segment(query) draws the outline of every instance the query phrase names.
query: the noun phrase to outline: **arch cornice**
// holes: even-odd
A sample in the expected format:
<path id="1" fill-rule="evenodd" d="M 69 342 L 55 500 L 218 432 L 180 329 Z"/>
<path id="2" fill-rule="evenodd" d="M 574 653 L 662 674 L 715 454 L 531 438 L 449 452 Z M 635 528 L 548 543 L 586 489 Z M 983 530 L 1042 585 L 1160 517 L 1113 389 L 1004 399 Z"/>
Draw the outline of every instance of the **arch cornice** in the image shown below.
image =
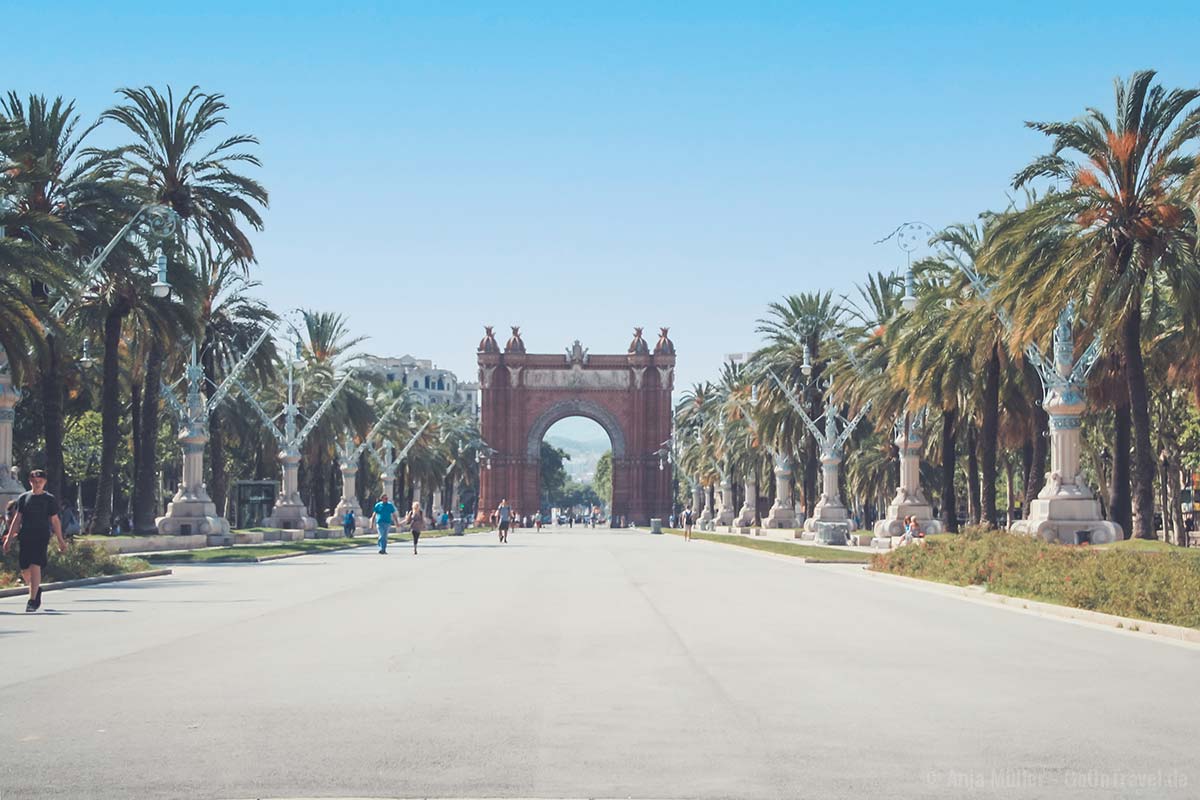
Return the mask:
<path id="1" fill-rule="evenodd" d="M 626 453 L 626 444 L 625 435 L 620 421 L 615 415 L 601 404 L 591 400 L 580 398 L 571 398 L 558 401 L 549 406 L 535 419 L 530 427 L 527 443 L 527 457 L 535 459 L 540 457 L 540 444 L 549 428 L 561 419 L 574 416 L 581 416 L 597 422 L 608 434 L 612 445 L 613 459 L 624 458 Z"/>

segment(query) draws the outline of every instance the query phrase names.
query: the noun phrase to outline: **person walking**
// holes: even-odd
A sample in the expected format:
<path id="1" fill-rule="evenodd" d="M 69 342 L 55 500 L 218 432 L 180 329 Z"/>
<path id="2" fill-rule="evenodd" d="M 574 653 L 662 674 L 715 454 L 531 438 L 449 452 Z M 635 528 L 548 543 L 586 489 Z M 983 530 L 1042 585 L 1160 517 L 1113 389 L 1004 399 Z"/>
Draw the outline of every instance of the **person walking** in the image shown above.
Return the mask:
<path id="1" fill-rule="evenodd" d="M 683 511 L 682 518 L 684 533 L 684 542 L 692 540 L 692 530 L 694 522 L 694 515 L 692 509 L 689 507 Z"/>
<path id="2" fill-rule="evenodd" d="M 396 507 L 389 501 L 388 495 L 384 494 L 373 508 L 373 516 L 378 534 L 378 545 L 380 554 L 387 554 L 388 535 L 392 524 L 392 520 L 397 511 Z"/>
<path id="3" fill-rule="evenodd" d="M 344 536 L 346 538 L 350 538 L 355 535 L 356 521 L 355 515 L 352 509 L 347 509 L 342 519 Z"/>
<path id="4" fill-rule="evenodd" d="M 416 555 L 420 535 L 425 526 L 425 519 L 419 502 L 414 502 L 409 513 L 406 516 L 404 522 L 410 526 L 412 537 L 414 555 Z"/>
<path id="5" fill-rule="evenodd" d="M 62 531 L 58 501 L 53 495 L 45 491 L 46 475 L 45 470 L 35 469 L 29 473 L 30 490 L 17 497 L 13 516 L 2 544 L 3 553 L 8 554 L 14 537 L 19 541 L 19 565 L 23 579 L 30 590 L 25 612 L 34 612 L 40 608 L 42 591 L 41 586 L 42 571 L 46 568 L 48 561 L 48 546 L 52 532 L 57 541 L 59 551 L 65 553 L 67 546 Z"/>
<path id="6" fill-rule="evenodd" d="M 506 498 L 502 500 L 496 511 L 498 526 L 499 541 L 506 544 L 512 517 L 512 509 L 508 506 Z"/>

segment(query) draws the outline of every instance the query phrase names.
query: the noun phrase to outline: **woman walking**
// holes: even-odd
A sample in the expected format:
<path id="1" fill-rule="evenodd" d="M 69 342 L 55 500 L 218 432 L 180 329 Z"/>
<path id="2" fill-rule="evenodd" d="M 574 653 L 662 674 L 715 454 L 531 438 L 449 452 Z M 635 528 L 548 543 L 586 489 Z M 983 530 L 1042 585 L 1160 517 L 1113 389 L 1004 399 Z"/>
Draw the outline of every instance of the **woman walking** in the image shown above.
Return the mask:
<path id="1" fill-rule="evenodd" d="M 684 531 L 684 541 L 690 541 L 692 537 L 692 531 L 694 520 L 692 509 L 689 507 L 682 513 L 682 519 Z"/>
<path id="2" fill-rule="evenodd" d="M 405 523 L 411 526 L 414 556 L 416 555 L 420 535 L 425 525 L 425 520 L 419 502 L 414 502 L 410 511 L 406 516 Z"/>

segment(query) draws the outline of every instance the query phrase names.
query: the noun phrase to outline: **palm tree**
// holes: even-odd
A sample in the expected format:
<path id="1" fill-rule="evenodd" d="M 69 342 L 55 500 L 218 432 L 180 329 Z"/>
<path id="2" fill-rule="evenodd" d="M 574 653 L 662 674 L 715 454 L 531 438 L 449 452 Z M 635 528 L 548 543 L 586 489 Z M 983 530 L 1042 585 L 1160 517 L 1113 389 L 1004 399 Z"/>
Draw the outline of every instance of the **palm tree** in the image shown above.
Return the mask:
<path id="1" fill-rule="evenodd" d="M 38 277 L 29 289 L 48 307 L 53 296 L 75 301 L 80 290 L 76 274 L 76 262 L 107 242 L 127 219 L 128 201 L 126 188 L 80 150 L 97 123 L 82 128 L 73 103 L 58 97 L 51 101 L 40 95 L 30 95 L 26 102 L 13 92 L 0 99 L 0 115 L 7 124 L 3 147 L 8 198 L 19 218 L 8 225 L 7 237 L 31 242 L 42 251 L 43 258 L 37 265 L 37 272 L 19 273 Z M 38 346 L 21 348 L 21 353 L 37 353 L 48 491 L 61 496 L 63 485 L 64 386 L 62 325 L 51 323 Z M 54 323 L 66 322 L 72 316 L 70 310 Z M 39 312 L 43 320 L 50 322 L 46 308 Z M 114 253 L 114 263 L 128 253 Z M 14 347 L 9 356 L 18 356 Z"/>
<path id="2" fill-rule="evenodd" d="M 113 149 L 88 151 L 138 186 L 148 201 L 169 205 L 184 222 L 183 241 L 190 230 L 213 241 L 231 255 L 245 273 L 248 264 L 254 261 L 254 250 L 242 225 L 262 230 L 263 222 L 258 207 L 266 207 L 269 195 L 260 184 L 235 170 L 242 163 L 261 166 L 257 156 L 240 148 L 258 142 L 250 135 L 236 135 L 215 142 L 214 133 L 227 123 L 222 114 L 229 109 L 221 94 L 206 94 L 194 85 L 177 103 L 169 86 L 165 97 L 152 87 L 120 89 L 118 93 L 127 101 L 104 112 L 101 119 L 118 122 L 133 135 L 134 143 Z M 150 498 L 153 491 L 156 461 L 152 438 L 139 457 L 139 464 L 146 462 L 138 477 L 136 496 Z M 144 429 L 157 431 L 160 404 L 156 385 L 146 385 L 143 394 Z M 149 348 L 146 377 L 158 378 L 166 348 L 162 344 Z M 137 515 L 143 527 L 153 515 L 153 504 L 143 504 Z M 181 257 L 188 253 L 186 246 L 177 248 Z M 164 331 L 168 336 L 179 331 Z M 202 338 L 210 338 L 206 329 Z"/>
<path id="3" fill-rule="evenodd" d="M 821 381 L 828 361 L 824 348 L 830 337 L 839 334 L 842 307 L 833 300 L 831 292 L 789 295 L 781 301 L 768 304 L 768 317 L 758 320 L 757 331 L 767 337 L 768 345 L 758 354 L 763 363 L 789 374 L 787 380 L 795 380 L 807 386 L 808 413 L 814 420 L 821 416 L 824 403 L 824 394 Z M 817 479 L 819 468 L 816 441 L 799 420 L 794 420 L 792 425 L 767 425 L 777 437 L 786 430 L 793 434 L 797 453 L 803 442 L 802 483 L 806 513 L 811 515 L 818 496 Z M 812 368 L 811 379 L 801 374 L 800 369 L 806 353 Z M 788 416 L 792 416 L 789 404 L 774 402 L 774 407 Z M 767 394 L 778 402 L 783 400 L 774 393 L 775 386 L 771 385 Z"/>
<path id="4" fill-rule="evenodd" d="M 1009 267 L 1006 298 L 1012 306 L 1020 295 L 1057 299 L 1056 303 L 1024 303 L 1015 309 L 1021 339 L 1051 328 L 1053 318 L 1068 298 L 1085 299 L 1090 307 L 1087 317 L 1103 324 L 1103 336 L 1117 342 L 1125 374 L 1133 432 L 1133 525 L 1138 538 L 1153 538 L 1155 457 L 1151 441 L 1150 402 L 1143 349 L 1144 302 L 1148 283 L 1158 270 L 1173 271 L 1188 263 L 1196 240 L 1195 213 L 1179 190 L 1198 167 L 1193 145 L 1200 136 L 1200 90 L 1168 89 L 1154 83 L 1154 71 L 1140 71 L 1115 84 L 1115 118 L 1093 108 L 1071 122 L 1026 123 L 1054 140 L 1051 152 L 1035 160 L 1017 174 L 1013 184 L 1021 188 L 1042 177 L 1067 183 L 1065 190 L 1052 192 L 1004 220 L 999 236 Z"/>

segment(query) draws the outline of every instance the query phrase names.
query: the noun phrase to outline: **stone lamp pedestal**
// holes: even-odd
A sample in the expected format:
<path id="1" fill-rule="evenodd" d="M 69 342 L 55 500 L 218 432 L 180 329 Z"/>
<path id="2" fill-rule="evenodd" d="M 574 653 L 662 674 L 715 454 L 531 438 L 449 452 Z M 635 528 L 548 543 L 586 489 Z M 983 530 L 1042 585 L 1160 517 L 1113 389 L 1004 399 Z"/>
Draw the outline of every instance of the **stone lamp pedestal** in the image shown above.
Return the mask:
<path id="1" fill-rule="evenodd" d="M 891 548 L 891 536 L 902 535 L 905 516 L 914 516 L 925 534 L 941 533 L 942 527 L 940 522 L 933 518 L 931 505 L 926 499 L 920 486 L 919 467 L 923 439 L 917 418 L 912 418 L 897 427 L 895 443 L 900 452 L 900 485 L 895 496 L 888 507 L 886 517 L 876 522 L 872 547 Z"/>
<path id="2" fill-rule="evenodd" d="M 302 539 L 310 532 L 315 532 L 317 520 L 307 515 L 307 510 L 299 495 L 298 470 L 301 456 L 297 450 L 291 449 L 279 452 L 279 458 L 282 468 L 282 481 L 281 488 L 271 515 L 263 520 L 264 527 L 280 528 L 282 539 Z"/>
<path id="3" fill-rule="evenodd" d="M 208 546 L 233 544 L 229 522 L 219 514 L 203 483 L 203 452 L 209 437 L 206 426 L 202 423 L 194 423 L 186 426 L 177 437 L 183 452 L 183 470 L 181 482 L 164 515 L 156 519 L 156 528 L 161 535 L 183 535 L 206 534 Z"/>
<path id="4" fill-rule="evenodd" d="M 363 513 L 356 496 L 356 481 L 358 469 L 356 464 L 343 464 L 340 468 L 342 479 L 342 494 L 338 504 L 333 510 L 331 516 L 326 519 L 326 526 L 341 529 L 345 514 L 349 511 L 353 511 L 355 518 L 355 533 L 362 533 L 366 528 L 366 522 L 363 517 Z"/>
<path id="5" fill-rule="evenodd" d="M 0 502 L 6 507 L 8 502 L 16 498 L 26 490 L 12 475 L 12 459 L 13 429 L 15 418 L 14 408 L 20 397 L 20 393 L 13 385 L 6 354 L 0 347 Z"/>
<path id="6" fill-rule="evenodd" d="M 745 484 L 745 501 L 733 523 L 737 527 L 744 533 L 748 533 L 755 521 L 757 509 L 757 486 L 756 477 L 752 474 L 746 477 Z"/>
<path id="7" fill-rule="evenodd" d="M 722 474 L 720 481 L 720 488 L 719 503 L 716 516 L 714 520 L 714 525 L 720 525 L 727 526 L 732 524 L 735 516 L 735 509 L 734 509 L 732 484 L 728 474 Z"/>
<path id="8" fill-rule="evenodd" d="M 849 513 L 841 500 L 838 487 L 839 477 L 840 454 L 823 453 L 821 458 L 822 470 L 822 494 L 814 509 L 813 516 L 805 521 L 804 528 L 807 534 L 812 534 L 816 542 L 824 544 L 843 545 L 847 544 L 852 525 Z"/>
<path id="9" fill-rule="evenodd" d="M 1102 519 L 1099 502 L 1084 480 L 1079 468 L 1080 441 L 1081 437 L 1080 420 L 1085 404 L 1080 387 L 1065 382 L 1047 388 L 1043 405 L 1048 414 L 1051 442 L 1051 468 L 1042 491 L 1030 505 L 1028 518 L 1014 522 L 1011 531 L 1039 536 L 1048 541 L 1070 544 L 1103 544 L 1123 539 L 1123 531 L 1119 525 Z"/>
<path id="10" fill-rule="evenodd" d="M 763 523 L 763 528 L 776 529 L 795 529 L 797 525 L 797 519 L 792 495 L 791 480 L 792 473 L 790 460 L 787 456 L 780 454 L 772 454 L 775 462 L 774 473 L 776 484 L 776 499 Z"/>

